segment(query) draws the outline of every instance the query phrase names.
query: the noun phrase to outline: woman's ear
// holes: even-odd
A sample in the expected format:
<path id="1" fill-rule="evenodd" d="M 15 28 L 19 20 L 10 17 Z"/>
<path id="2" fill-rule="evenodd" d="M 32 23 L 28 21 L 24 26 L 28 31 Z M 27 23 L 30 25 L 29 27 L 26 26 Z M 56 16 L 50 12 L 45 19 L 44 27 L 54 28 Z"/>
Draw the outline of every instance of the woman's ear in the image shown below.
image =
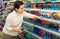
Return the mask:
<path id="1" fill-rule="evenodd" d="M 17 11 L 17 8 L 14 9 Z"/>

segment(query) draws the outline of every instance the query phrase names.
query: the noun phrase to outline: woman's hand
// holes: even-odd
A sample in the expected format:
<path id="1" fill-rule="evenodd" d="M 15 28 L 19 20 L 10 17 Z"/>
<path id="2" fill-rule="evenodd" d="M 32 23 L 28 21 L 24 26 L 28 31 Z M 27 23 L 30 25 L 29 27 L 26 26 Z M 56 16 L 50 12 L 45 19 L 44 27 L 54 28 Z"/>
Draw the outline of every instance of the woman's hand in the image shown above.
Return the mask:
<path id="1" fill-rule="evenodd" d="M 22 30 L 18 28 L 14 28 L 11 30 L 19 33 L 22 33 Z"/>

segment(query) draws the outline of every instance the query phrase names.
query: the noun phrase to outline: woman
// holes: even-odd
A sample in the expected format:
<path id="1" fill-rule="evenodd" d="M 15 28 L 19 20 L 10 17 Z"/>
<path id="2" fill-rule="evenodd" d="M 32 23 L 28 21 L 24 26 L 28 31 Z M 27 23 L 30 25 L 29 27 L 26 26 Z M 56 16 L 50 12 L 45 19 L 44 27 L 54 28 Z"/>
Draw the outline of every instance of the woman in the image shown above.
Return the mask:
<path id="1" fill-rule="evenodd" d="M 28 13 L 24 11 L 24 3 L 21 1 L 15 1 L 14 6 L 14 11 L 10 13 L 7 17 L 5 25 L 3 29 L 2 39 L 17 39 L 17 37 L 19 34 L 17 33 L 22 33 L 23 32 L 20 28 L 22 24 L 23 20 L 23 17 L 27 17 L 32 18 L 36 17 L 36 16 Z"/>

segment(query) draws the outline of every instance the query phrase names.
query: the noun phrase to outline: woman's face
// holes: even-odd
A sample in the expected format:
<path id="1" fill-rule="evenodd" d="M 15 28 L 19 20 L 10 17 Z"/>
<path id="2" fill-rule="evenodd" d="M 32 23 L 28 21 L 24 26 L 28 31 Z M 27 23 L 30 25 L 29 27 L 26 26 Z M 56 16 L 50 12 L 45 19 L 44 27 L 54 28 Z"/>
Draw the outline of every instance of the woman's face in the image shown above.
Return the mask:
<path id="1" fill-rule="evenodd" d="M 16 11 L 20 14 L 22 14 L 24 10 L 24 5 L 25 4 L 21 5 L 19 9 L 16 9 Z"/>

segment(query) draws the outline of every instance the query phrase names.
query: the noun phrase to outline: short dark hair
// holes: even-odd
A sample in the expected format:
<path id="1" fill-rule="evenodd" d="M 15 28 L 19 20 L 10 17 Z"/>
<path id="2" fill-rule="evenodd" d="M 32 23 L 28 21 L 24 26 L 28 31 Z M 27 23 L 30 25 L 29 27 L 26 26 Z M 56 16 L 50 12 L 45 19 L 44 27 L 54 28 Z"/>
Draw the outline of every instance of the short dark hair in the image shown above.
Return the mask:
<path id="1" fill-rule="evenodd" d="M 20 6 L 24 4 L 22 1 L 15 1 L 14 4 L 13 8 L 14 6 L 14 11 L 16 7 L 18 10 Z"/>

